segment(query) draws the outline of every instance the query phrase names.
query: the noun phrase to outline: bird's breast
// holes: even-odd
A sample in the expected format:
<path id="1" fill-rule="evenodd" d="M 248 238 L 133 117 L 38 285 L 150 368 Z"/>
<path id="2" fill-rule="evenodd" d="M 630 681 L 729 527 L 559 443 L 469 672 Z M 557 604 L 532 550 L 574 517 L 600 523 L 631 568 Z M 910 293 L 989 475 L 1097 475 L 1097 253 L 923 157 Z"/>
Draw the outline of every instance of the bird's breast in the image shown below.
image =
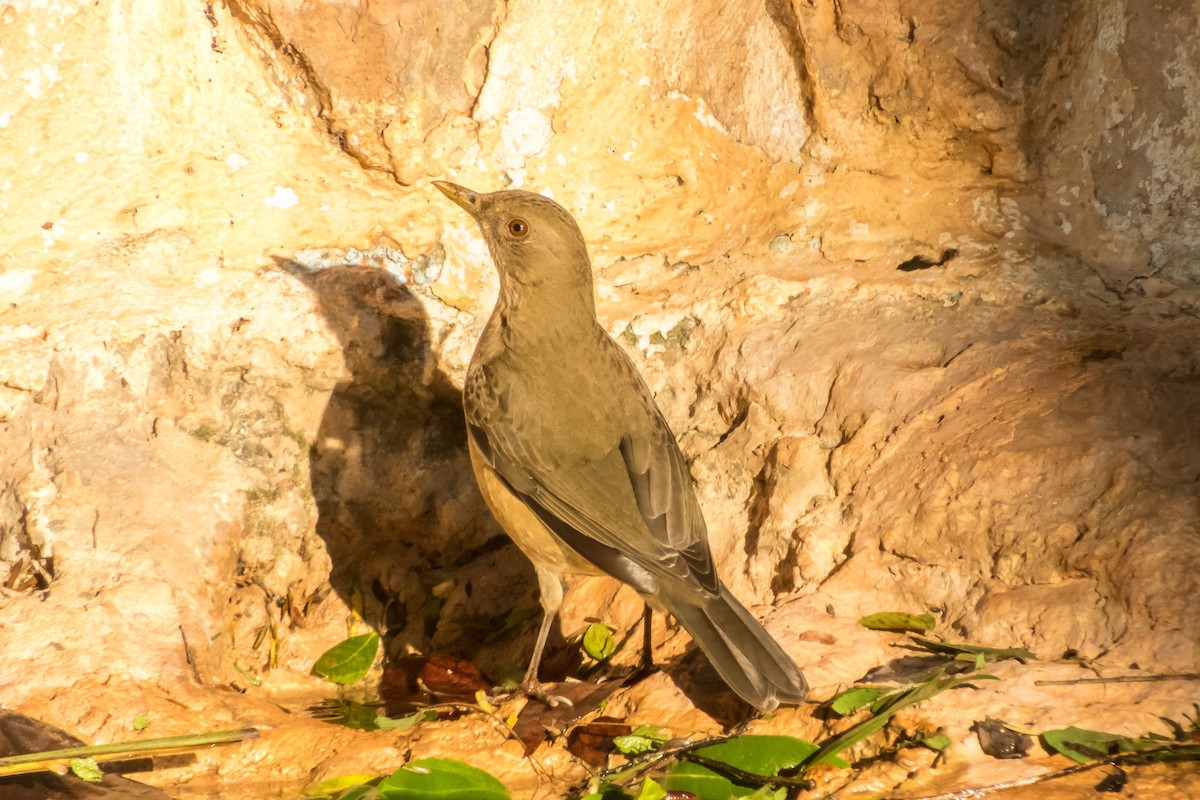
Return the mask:
<path id="1" fill-rule="evenodd" d="M 644 401 L 630 390 L 637 388 L 615 376 L 602 343 L 585 352 L 547 352 L 534 356 L 509 347 L 489 354 L 477 350 L 464 384 L 464 403 L 469 421 L 486 429 L 502 427 L 527 445 L 536 446 L 543 455 L 565 461 L 602 459 L 618 445 L 624 433 L 644 415 Z"/>

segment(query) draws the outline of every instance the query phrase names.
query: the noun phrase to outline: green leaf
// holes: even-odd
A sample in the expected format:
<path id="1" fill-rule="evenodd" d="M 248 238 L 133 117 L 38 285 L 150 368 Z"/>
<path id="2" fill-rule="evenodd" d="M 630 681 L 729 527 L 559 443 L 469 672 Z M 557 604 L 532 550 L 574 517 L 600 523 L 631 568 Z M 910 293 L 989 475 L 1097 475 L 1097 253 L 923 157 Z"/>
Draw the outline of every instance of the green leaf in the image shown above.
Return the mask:
<path id="1" fill-rule="evenodd" d="M 336 797 L 340 800 L 345 800 L 349 789 L 362 787 L 369 782 L 375 780 L 378 776 L 366 774 L 348 774 L 346 775 L 336 776 L 308 786 L 304 790 L 304 797 L 317 799 Z"/>
<path id="2" fill-rule="evenodd" d="M 712 759 L 721 761 L 744 771 L 767 776 L 777 775 L 781 770 L 797 766 L 818 749 L 817 744 L 795 737 L 772 735 L 745 735 L 714 745 L 696 750 L 696 754 Z"/>
<path id="3" fill-rule="evenodd" d="M 640 755 L 658 749 L 669 737 L 668 733 L 662 728 L 655 726 L 639 726 L 629 734 L 614 737 L 613 742 L 615 747 L 625 755 Z"/>
<path id="4" fill-rule="evenodd" d="M 1136 764 L 1173 763 L 1184 761 L 1200 761 L 1200 745 L 1179 743 L 1173 744 L 1158 744 L 1154 746 L 1139 746 L 1132 749 L 1136 752 L 1126 754 L 1122 763 Z M 1143 740 L 1134 740 L 1131 744 L 1143 743 Z M 1125 743 L 1119 743 L 1119 748 Z"/>
<path id="5" fill-rule="evenodd" d="M 379 646 L 379 638 L 377 633 L 372 632 L 349 638 L 331 648 L 321 655 L 313 666 L 313 673 L 326 678 L 339 685 L 346 685 L 359 681 L 367 674 L 374 662 Z"/>
<path id="6" fill-rule="evenodd" d="M 951 740 L 947 735 L 938 735 L 927 737 L 920 742 L 924 746 L 933 750 L 940 751 L 945 749 L 951 744 Z"/>
<path id="7" fill-rule="evenodd" d="M 897 697 L 909 689 L 907 687 L 882 694 L 870 704 L 870 713 L 873 715 L 888 707 Z M 934 673 L 940 675 L 942 671 L 939 670 Z"/>
<path id="8" fill-rule="evenodd" d="M 376 786 L 366 785 L 360 785 L 348 788 L 338 795 L 335 800 L 377 800 L 381 797 Z"/>
<path id="9" fill-rule="evenodd" d="M 1131 740 L 1121 735 L 1081 729 L 1072 726 L 1043 732 L 1042 738 L 1049 747 L 1079 763 L 1085 763 L 1097 757 L 1102 757 L 1110 752 L 1111 745 Z"/>
<path id="10" fill-rule="evenodd" d="M 977 674 L 949 677 L 939 673 L 928 680 L 905 690 L 880 697 L 872 707 L 872 716 L 823 743 L 820 748 L 803 761 L 804 771 L 819 763 L 846 765 L 841 759 L 835 759 L 836 755 L 882 729 L 898 711 L 926 700 L 943 691 L 980 680 L 996 680 L 995 676 Z"/>
<path id="11" fill-rule="evenodd" d="M 616 646 L 612 631 L 607 625 L 600 623 L 591 623 L 584 634 L 582 644 L 584 652 L 591 658 L 597 661 L 604 661 L 613 654 Z"/>
<path id="12" fill-rule="evenodd" d="M 667 793 L 660 784 L 650 778 L 646 778 L 635 800 L 665 800 Z"/>
<path id="13" fill-rule="evenodd" d="M 94 758 L 70 758 L 68 764 L 71 772 L 81 779 L 87 782 L 97 783 L 103 781 L 103 773 Z"/>
<path id="14" fill-rule="evenodd" d="M 234 661 L 233 665 L 234 669 L 254 687 L 262 687 L 262 681 L 247 670 L 238 662 Z"/>
<path id="15" fill-rule="evenodd" d="M 963 655 L 969 656 L 971 661 L 982 655 L 985 659 L 994 661 L 1010 659 L 1027 660 L 1037 660 L 1034 654 L 1024 648 L 997 648 L 957 643 L 951 643 L 914 636 L 909 636 L 913 642 L 930 651 L 958 656 Z"/>
<path id="16" fill-rule="evenodd" d="M 135 716 L 132 722 L 132 725 L 135 730 L 140 731 L 145 730 L 149 724 L 149 720 L 144 714 L 140 714 Z"/>
<path id="17" fill-rule="evenodd" d="M 374 720 L 375 727 L 380 730 L 404 730 L 414 727 L 423 722 L 436 720 L 438 715 L 435 709 L 421 709 L 414 713 L 400 718 L 391 718 L 384 715 L 377 715 Z"/>
<path id="18" fill-rule="evenodd" d="M 738 769 L 766 777 L 776 776 L 780 771 L 799 765 L 817 750 L 817 745 L 802 739 L 785 736 L 747 735 L 696 750 L 697 755 L 722 762 Z M 755 786 L 741 786 L 708 767 L 690 762 L 683 762 L 676 765 L 662 783 L 668 790 L 692 792 L 702 800 L 727 800 L 732 797 L 781 798 L 786 797 L 786 789 Z"/>
<path id="19" fill-rule="evenodd" d="M 662 779 L 662 786 L 670 792 L 690 792 L 702 800 L 726 800 L 735 796 L 735 788 L 731 781 L 707 768 L 690 762 L 682 762 L 675 765 L 669 774 Z M 741 789 L 743 796 L 747 790 Z"/>
<path id="20" fill-rule="evenodd" d="M 933 629 L 936 624 L 935 618 L 930 614 L 915 614 L 900 612 L 881 612 L 862 617 L 858 623 L 868 629 L 901 632 L 909 631 L 924 632 Z"/>
<path id="21" fill-rule="evenodd" d="M 833 699 L 830 705 L 831 710 L 840 715 L 845 716 L 875 701 L 885 690 L 872 687 L 856 687 L 843 692 Z"/>
<path id="22" fill-rule="evenodd" d="M 378 786 L 380 797 L 386 800 L 511 800 L 511 796 L 502 783 L 486 772 L 454 759 L 428 758 L 410 762 L 382 780 Z"/>

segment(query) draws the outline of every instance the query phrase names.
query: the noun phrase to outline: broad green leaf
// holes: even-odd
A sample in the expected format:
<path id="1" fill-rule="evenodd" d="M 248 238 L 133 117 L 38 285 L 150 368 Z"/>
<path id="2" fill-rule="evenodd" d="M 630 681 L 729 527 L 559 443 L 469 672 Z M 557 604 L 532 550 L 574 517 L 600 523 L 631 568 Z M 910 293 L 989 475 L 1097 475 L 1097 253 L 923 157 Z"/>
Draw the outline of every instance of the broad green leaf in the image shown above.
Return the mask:
<path id="1" fill-rule="evenodd" d="M 138 731 L 145 730 L 149 724 L 149 720 L 144 714 L 140 714 L 135 716 L 132 722 L 133 728 Z"/>
<path id="2" fill-rule="evenodd" d="M 1027 660 L 1037 660 L 1034 654 L 1024 648 L 997 648 L 966 644 L 951 643 L 914 636 L 910 636 L 911 640 L 920 646 L 930 651 L 958 656 L 964 655 L 975 661 L 979 655 L 991 661 L 1010 659 Z"/>
<path id="3" fill-rule="evenodd" d="M 597 661 L 602 661 L 610 657 L 615 650 L 616 644 L 610 627 L 601 623 L 591 623 L 584 634 L 582 644 L 584 652 L 591 658 Z"/>
<path id="4" fill-rule="evenodd" d="M 429 758 L 413 761 L 397 770 L 378 784 L 380 796 L 384 800 L 511 800 L 511 796 L 502 783 L 486 772 L 454 759 Z"/>
<path id="5" fill-rule="evenodd" d="M 655 726 L 639 726 L 629 734 L 614 737 L 613 742 L 615 747 L 625 755 L 640 755 L 657 749 L 669 738 L 669 734 L 662 728 Z"/>
<path id="6" fill-rule="evenodd" d="M 71 758 L 68 762 L 71 772 L 84 781 L 96 783 L 103 781 L 103 773 L 94 758 Z"/>
<path id="7" fill-rule="evenodd" d="M 690 792 L 702 800 L 727 800 L 735 796 L 735 787 L 730 780 L 705 767 L 689 762 L 675 764 L 670 773 L 662 779 L 661 784 L 668 791 Z M 747 790 L 742 789 L 743 794 Z"/>
<path id="8" fill-rule="evenodd" d="M 650 778 L 646 778 L 635 800 L 665 800 L 667 793 L 660 784 Z"/>
<path id="9" fill-rule="evenodd" d="M 859 624 L 869 629 L 900 632 L 912 631 L 917 632 L 923 632 L 934 629 L 936 622 L 935 618 L 930 614 L 915 614 L 900 612 L 882 612 L 868 615 L 859 620 Z"/>
<path id="10" fill-rule="evenodd" d="M 951 740 L 947 735 L 938 735 L 927 737 L 921 741 L 922 745 L 936 751 L 940 751 L 945 749 L 951 744 Z"/>
<path id="11" fill-rule="evenodd" d="M 1084 763 L 1109 753 L 1111 744 L 1128 741 L 1128 737 L 1119 735 L 1071 727 L 1043 732 L 1042 737 L 1048 746 L 1077 762 Z"/>
<path id="12" fill-rule="evenodd" d="M 414 727 L 423 722 L 436 720 L 438 715 L 435 709 L 421 709 L 414 713 L 400 718 L 391 718 L 384 715 L 375 716 L 374 724 L 380 730 L 404 730 Z"/>
<path id="13" fill-rule="evenodd" d="M 714 771 L 704 766 L 689 762 L 684 762 L 676 765 L 669 774 L 661 780 L 663 787 L 673 792 L 689 792 L 701 800 L 729 800 L 733 798 L 754 798 L 754 800 L 785 800 L 787 793 L 786 787 L 776 787 L 764 786 L 750 787 L 740 786 Z"/>
<path id="14" fill-rule="evenodd" d="M 367 785 L 359 785 L 348 788 L 341 793 L 337 795 L 335 800 L 380 800 L 380 796 L 377 786 Z"/>
<path id="15" fill-rule="evenodd" d="M 339 685 L 346 685 L 359 681 L 367 674 L 374 662 L 379 646 L 379 637 L 377 633 L 372 632 L 349 638 L 331 648 L 319 657 L 313 667 L 313 673 L 326 678 Z"/>
<path id="16" fill-rule="evenodd" d="M 845 716 L 873 702 L 885 691 L 881 688 L 867 687 L 855 687 L 841 693 L 831 702 L 830 707 L 837 714 Z"/>
<path id="17" fill-rule="evenodd" d="M 724 763 L 749 773 L 770 777 L 799 764 L 817 750 L 817 746 L 811 742 L 788 736 L 747 735 L 696 750 L 697 755 Z M 708 767 L 690 762 L 683 762 L 676 765 L 662 782 L 665 788 L 674 791 L 690 791 L 702 800 L 727 800 L 732 797 L 781 798 L 786 796 L 786 787 L 773 788 L 756 786 L 741 786 Z"/>
<path id="18" fill-rule="evenodd" d="M 782 770 L 797 766 L 818 749 L 817 744 L 795 737 L 771 735 L 746 735 L 694 751 L 699 755 L 726 763 L 741 770 L 765 776 L 775 776 Z"/>

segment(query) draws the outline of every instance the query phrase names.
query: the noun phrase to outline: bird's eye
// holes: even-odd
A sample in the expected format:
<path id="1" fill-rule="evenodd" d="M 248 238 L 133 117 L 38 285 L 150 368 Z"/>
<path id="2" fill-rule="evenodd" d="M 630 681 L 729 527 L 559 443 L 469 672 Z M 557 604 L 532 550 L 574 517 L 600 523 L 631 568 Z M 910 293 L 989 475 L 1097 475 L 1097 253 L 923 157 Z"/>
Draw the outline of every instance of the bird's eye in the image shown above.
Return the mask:
<path id="1" fill-rule="evenodd" d="M 507 227 L 508 233 L 515 238 L 523 238 L 529 233 L 529 225 L 523 219 L 515 218 L 508 222 Z"/>

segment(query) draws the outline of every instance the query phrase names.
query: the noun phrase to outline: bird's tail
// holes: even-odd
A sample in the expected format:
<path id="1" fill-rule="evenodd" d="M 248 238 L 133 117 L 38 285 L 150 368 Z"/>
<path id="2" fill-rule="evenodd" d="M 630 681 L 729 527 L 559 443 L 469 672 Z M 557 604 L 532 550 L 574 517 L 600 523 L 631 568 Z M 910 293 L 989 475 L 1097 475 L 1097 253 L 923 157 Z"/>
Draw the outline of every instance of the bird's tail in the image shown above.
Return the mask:
<path id="1" fill-rule="evenodd" d="M 751 705 L 763 711 L 772 711 L 781 703 L 798 703 L 806 697 L 808 690 L 807 682 L 793 661 L 774 639 L 737 599 L 722 585 L 718 596 L 709 598 L 697 605 L 694 596 L 686 599 L 659 597 L 700 647 L 727 685 Z"/>

